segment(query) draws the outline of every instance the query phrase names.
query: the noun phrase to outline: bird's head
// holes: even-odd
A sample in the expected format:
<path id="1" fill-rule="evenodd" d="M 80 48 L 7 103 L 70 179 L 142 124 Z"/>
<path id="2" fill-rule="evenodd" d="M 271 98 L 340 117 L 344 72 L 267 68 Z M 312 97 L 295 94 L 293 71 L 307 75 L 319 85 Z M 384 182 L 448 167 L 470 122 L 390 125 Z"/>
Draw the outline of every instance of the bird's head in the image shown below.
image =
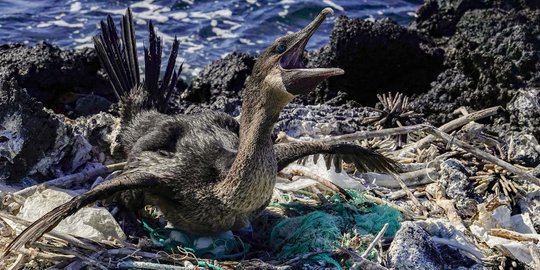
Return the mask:
<path id="1" fill-rule="evenodd" d="M 277 38 L 259 57 L 253 69 L 252 77 L 263 83 L 262 91 L 272 91 L 269 94 L 286 102 L 290 101 L 294 96 L 308 93 L 314 90 L 318 84 L 329 77 L 344 74 L 343 70 L 339 68 L 306 68 L 303 56 L 306 45 L 314 33 L 322 23 L 328 14 L 333 14 L 332 8 L 325 8 L 319 14 L 310 24 L 300 31 Z"/>

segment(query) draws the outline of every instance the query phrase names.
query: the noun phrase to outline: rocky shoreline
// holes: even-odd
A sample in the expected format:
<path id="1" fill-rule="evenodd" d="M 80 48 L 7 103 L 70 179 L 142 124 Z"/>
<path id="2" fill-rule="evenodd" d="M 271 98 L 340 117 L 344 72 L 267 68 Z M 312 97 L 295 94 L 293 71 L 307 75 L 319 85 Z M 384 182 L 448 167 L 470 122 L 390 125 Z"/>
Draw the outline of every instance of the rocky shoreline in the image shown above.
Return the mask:
<path id="1" fill-rule="evenodd" d="M 288 136 L 318 138 L 400 126 L 427 123 L 437 127 L 463 115 L 499 105 L 501 112 L 482 119 L 455 135 L 462 139 L 468 138 L 478 146 L 508 162 L 529 169 L 532 175 L 540 178 L 540 23 L 540 3 L 532 0 L 428 0 L 418 11 L 416 20 L 407 28 L 388 20 L 372 22 L 341 16 L 337 19 L 328 44 L 321 49 L 307 53 L 308 66 L 339 67 L 346 71 L 346 75 L 329 79 L 308 96 L 299 97 L 284 110 L 275 131 L 285 131 Z M 33 47 L 16 44 L 0 45 L 0 184 L 20 188 L 82 171 L 97 164 L 108 164 L 121 161 L 110 154 L 116 113 L 116 99 L 93 49 L 63 50 L 43 42 Z M 220 110 L 238 117 L 242 89 L 255 61 L 255 56 L 232 52 L 227 56 L 208 65 L 188 83 L 180 81 L 170 107 L 170 113 L 191 113 L 206 109 Z M 388 253 L 390 265 L 398 269 L 470 269 L 482 269 L 481 263 L 464 257 L 432 238 L 445 238 L 446 223 L 406 221 L 396 235 Z M 444 189 L 446 198 L 454 202 L 456 211 L 467 227 L 477 222 L 475 215 L 487 213 L 479 208 L 492 199 L 477 193 L 471 179 L 478 175 L 480 165 L 471 167 L 460 160 L 449 158 L 439 163 L 437 184 Z M 525 193 L 522 203 L 509 203 L 512 216 L 524 214 L 527 205 L 535 236 L 540 232 L 540 209 L 536 199 L 537 186 Z M 399 92 L 410 98 L 407 107 L 397 112 L 385 105 L 381 95 L 390 92 Z M 506 266 L 518 269 L 540 267 L 533 252 L 529 263 L 509 252 L 501 252 L 508 260 Z M 449 254 L 455 255 L 453 262 L 461 260 L 461 264 L 449 265 L 445 258 Z M 379 145 L 380 150 L 391 152 L 400 149 L 394 145 L 388 149 Z M 451 237 L 467 238 L 454 232 Z M 445 147 L 440 144 L 436 147 L 440 152 Z M 412 121 L 411 114 L 420 115 Z M 532 245 L 539 248 L 537 239 Z M 524 179 L 515 180 L 523 185 Z M 364 144 L 378 145 L 372 141 Z"/>

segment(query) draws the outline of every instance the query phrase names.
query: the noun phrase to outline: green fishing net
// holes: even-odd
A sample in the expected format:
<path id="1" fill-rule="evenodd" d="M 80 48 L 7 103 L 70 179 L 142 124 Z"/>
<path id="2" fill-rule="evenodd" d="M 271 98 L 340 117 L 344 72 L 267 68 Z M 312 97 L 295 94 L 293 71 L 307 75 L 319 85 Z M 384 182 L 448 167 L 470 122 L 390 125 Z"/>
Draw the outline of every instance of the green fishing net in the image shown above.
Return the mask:
<path id="1" fill-rule="evenodd" d="M 329 199 L 330 205 L 322 206 L 309 206 L 296 203 L 277 205 L 280 207 L 293 209 L 302 214 L 295 217 L 285 218 L 275 224 L 270 234 L 270 242 L 278 259 L 285 259 L 303 255 L 309 252 L 334 249 L 342 246 L 344 234 L 354 232 L 361 235 L 369 234 L 376 235 L 388 222 L 388 228 L 384 236 L 393 237 L 399 228 L 401 216 L 398 210 L 384 205 L 378 205 L 370 201 L 356 191 L 348 191 L 354 199 L 347 201 L 336 195 Z M 320 256 L 314 260 L 322 260 L 341 268 L 330 256 Z"/>
<path id="2" fill-rule="evenodd" d="M 348 192 L 353 199 L 348 201 L 336 194 L 328 199 L 329 204 L 321 205 L 313 205 L 296 202 L 270 205 L 293 213 L 269 222 L 265 222 L 265 229 L 259 229 L 258 235 L 262 237 L 260 240 L 269 244 L 269 250 L 263 250 L 274 259 L 285 260 L 304 255 L 310 252 L 329 250 L 334 250 L 339 247 L 344 247 L 344 239 L 349 235 L 376 235 L 387 222 L 388 227 L 384 236 L 393 237 L 399 228 L 401 216 L 399 211 L 386 205 L 378 205 L 367 199 L 361 194 L 353 190 Z M 145 227 L 150 233 L 152 239 L 166 250 L 173 251 L 180 247 L 194 254 L 198 257 L 209 257 L 215 259 L 222 259 L 233 260 L 242 259 L 248 252 L 252 251 L 250 245 L 246 243 L 240 238 L 229 232 L 211 237 L 194 237 L 176 230 L 166 229 L 154 229 L 145 222 Z M 319 253 L 306 260 L 323 261 L 341 270 L 341 265 L 328 254 Z M 368 246 L 356 246 L 357 251 L 361 252 Z"/>

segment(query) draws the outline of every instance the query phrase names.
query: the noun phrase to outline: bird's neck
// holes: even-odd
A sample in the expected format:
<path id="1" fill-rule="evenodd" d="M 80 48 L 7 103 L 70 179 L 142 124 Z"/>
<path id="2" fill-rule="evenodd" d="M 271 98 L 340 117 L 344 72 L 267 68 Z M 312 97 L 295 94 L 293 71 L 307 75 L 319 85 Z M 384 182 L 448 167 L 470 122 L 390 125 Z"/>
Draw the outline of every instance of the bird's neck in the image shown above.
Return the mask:
<path id="1" fill-rule="evenodd" d="M 270 199 L 275 182 L 275 178 L 277 171 L 277 164 L 272 143 L 271 136 L 274 124 L 276 122 L 282 107 L 276 105 L 269 99 L 272 97 L 259 97 L 249 96 L 247 91 L 246 93 L 242 108 L 240 120 L 239 143 L 237 155 L 225 179 L 218 186 L 218 191 L 223 201 L 229 208 L 240 211 L 247 211 L 256 210 L 250 208 L 259 208 L 261 204 Z"/>

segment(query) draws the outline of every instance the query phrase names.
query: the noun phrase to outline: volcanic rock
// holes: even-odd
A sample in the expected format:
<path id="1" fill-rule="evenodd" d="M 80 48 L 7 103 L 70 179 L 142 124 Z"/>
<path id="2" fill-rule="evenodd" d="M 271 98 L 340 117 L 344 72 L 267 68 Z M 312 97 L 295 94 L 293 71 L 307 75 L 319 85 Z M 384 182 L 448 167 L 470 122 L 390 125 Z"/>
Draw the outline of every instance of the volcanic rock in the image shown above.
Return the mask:
<path id="1" fill-rule="evenodd" d="M 90 158 L 91 145 L 73 126 L 65 122 L 64 117 L 55 114 L 46 108 L 34 98 L 30 97 L 24 90 L 20 89 L 14 79 L 7 81 L 0 77 L 0 181 L 19 182 L 25 177 L 38 179 L 58 177 L 74 171 L 86 163 Z"/>
<path id="2" fill-rule="evenodd" d="M 434 46 L 429 38 L 416 31 L 405 28 L 390 20 L 385 20 L 374 22 L 358 19 L 351 19 L 341 15 L 336 21 L 330 37 L 330 43 L 319 51 L 311 54 L 308 66 L 317 67 L 339 67 L 345 70 L 345 75 L 330 78 L 327 83 L 319 87 L 317 91 L 311 94 L 309 102 L 318 103 L 328 101 L 337 95 L 338 91 L 346 92 L 350 98 L 364 105 L 374 105 L 377 101 L 376 94 L 391 91 L 400 91 L 407 95 L 424 92 L 429 89 L 431 83 L 443 68 L 443 51 Z"/>
<path id="3" fill-rule="evenodd" d="M 475 9 L 464 11 L 455 26 L 455 31 L 444 43 L 446 70 L 437 77 L 428 93 L 419 96 L 412 104 L 419 112 L 424 113 L 433 124 L 439 125 L 452 119 L 452 112 L 462 106 L 476 110 L 498 105 L 505 106 L 517 93 L 519 89 L 530 89 L 540 87 L 540 10 L 527 9 L 507 11 L 495 8 Z"/>
<path id="4" fill-rule="evenodd" d="M 208 103 L 214 102 L 218 96 L 233 97 L 239 97 L 239 92 L 243 89 L 245 81 L 250 74 L 255 62 L 254 57 L 246 54 L 236 52 L 228 55 L 224 58 L 213 62 L 207 66 L 197 75 L 188 88 L 182 95 L 183 99 L 194 102 L 199 103 L 203 102 Z"/>
<path id="5" fill-rule="evenodd" d="M 388 257 L 389 256 L 391 265 L 396 269 L 403 270 L 416 270 L 423 269 L 428 270 L 443 269 L 443 261 L 430 236 L 424 229 L 414 222 L 407 221 L 402 223 L 401 227 L 397 233 L 389 249 Z"/>
<path id="6" fill-rule="evenodd" d="M 42 102 L 44 106 L 60 113 L 66 113 L 72 110 L 77 100 L 92 93 L 114 101 L 112 89 L 104 76 L 100 72 L 101 66 L 96 54 L 92 49 L 74 50 L 64 50 L 46 43 L 40 43 L 32 47 L 20 44 L 0 45 L 0 74 L 5 74 L 7 78 L 15 78 L 19 86 L 27 89 L 29 95 Z"/>

